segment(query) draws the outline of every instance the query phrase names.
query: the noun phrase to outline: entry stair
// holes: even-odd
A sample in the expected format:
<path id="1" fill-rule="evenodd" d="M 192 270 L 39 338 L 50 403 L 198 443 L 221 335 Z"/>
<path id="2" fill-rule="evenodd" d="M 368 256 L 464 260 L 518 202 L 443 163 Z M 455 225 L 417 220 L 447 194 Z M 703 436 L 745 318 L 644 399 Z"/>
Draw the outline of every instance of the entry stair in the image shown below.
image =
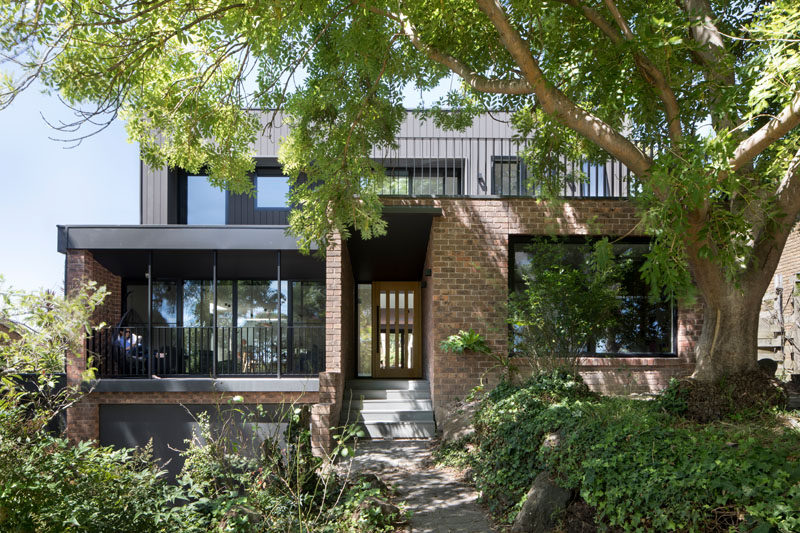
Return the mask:
<path id="1" fill-rule="evenodd" d="M 411 379 L 356 379 L 348 382 L 345 392 L 342 413 L 342 423 L 359 423 L 371 439 L 429 439 L 435 436 L 435 423 L 429 382 L 425 380 Z"/>

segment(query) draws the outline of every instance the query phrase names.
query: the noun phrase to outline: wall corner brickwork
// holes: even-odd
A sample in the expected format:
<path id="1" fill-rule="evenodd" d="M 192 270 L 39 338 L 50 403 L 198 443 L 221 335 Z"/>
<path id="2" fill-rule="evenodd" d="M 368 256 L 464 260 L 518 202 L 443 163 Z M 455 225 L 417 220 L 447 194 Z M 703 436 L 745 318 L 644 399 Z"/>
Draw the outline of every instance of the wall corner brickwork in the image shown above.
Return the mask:
<path id="1" fill-rule="evenodd" d="M 108 294 L 103 304 L 96 309 L 91 319 L 93 326 L 103 323 L 114 325 L 120 318 L 122 305 L 122 279 L 112 273 L 95 260 L 89 250 L 68 250 L 66 256 L 66 270 L 65 289 L 67 294 L 73 294 L 84 284 L 90 281 L 106 287 Z M 90 393 L 82 398 L 80 402 L 67 410 L 67 435 L 72 441 L 89 440 L 97 440 L 99 436 L 99 409 Z M 85 347 L 78 353 L 67 353 L 67 383 L 71 386 L 79 386 L 87 369 L 87 356 Z"/>
<path id="2" fill-rule="evenodd" d="M 340 236 L 336 235 L 331 241 L 326 254 L 326 367 L 325 372 L 320 373 L 320 403 L 312 408 L 312 447 L 316 455 L 323 455 L 331 450 L 333 443 L 331 428 L 338 425 L 344 391 L 345 380 L 355 369 L 355 340 L 354 336 L 355 298 L 355 286 L 348 248 Z"/>

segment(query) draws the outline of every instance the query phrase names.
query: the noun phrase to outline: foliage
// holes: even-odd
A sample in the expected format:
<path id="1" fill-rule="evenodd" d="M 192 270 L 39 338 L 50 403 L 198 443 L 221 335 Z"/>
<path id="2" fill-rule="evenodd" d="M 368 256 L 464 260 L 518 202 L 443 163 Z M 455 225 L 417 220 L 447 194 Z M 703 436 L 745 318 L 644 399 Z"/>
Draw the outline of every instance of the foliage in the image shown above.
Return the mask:
<path id="1" fill-rule="evenodd" d="M 537 453 L 545 435 L 558 429 L 559 419 L 568 415 L 575 405 L 590 399 L 592 395 L 579 377 L 575 378 L 563 372 L 554 372 L 550 374 L 538 374 L 520 387 L 504 382 L 490 392 L 482 403 L 475 417 L 476 460 L 473 466 L 476 487 L 491 510 L 500 516 L 513 520 L 514 506 L 520 503 L 536 476 L 542 469 Z"/>
<path id="2" fill-rule="evenodd" d="M 471 329 L 467 331 L 461 330 L 456 334 L 450 336 L 443 340 L 440 345 L 440 349 L 446 352 L 450 352 L 459 354 L 463 354 L 465 351 L 485 354 L 489 354 L 491 350 L 482 334 Z"/>
<path id="3" fill-rule="evenodd" d="M 580 487 L 581 495 L 607 523 L 632 531 L 643 529 L 657 531 L 689 530 L 698 531 L 742 525 L 748 530 L 796 531 L 800 523 L 800 465 L 793 451 L 800 443 L 800 434 L 782 429 L 727 425 L 684 424 L 636 400 L 607 399 L 597 404 L 584 406 L 566 423 L 564 445 L 542 452 L 544 462 L 560 474 L 567 486 Z"/>
<path id="4" fill-rule="evenodd" d="M 786 106 L 796 96 L 800 65 L 797 39 L 800 17 L 795 1 L 781 0 L 765 4 L 650 1 L 599 4 L 535 1 L 526 3 L 386 1 L 365 5 L 349 2 L 174 2 L 145 7 L 122 0 L 98 0 L 89 7 L 49 0 L 32 5 L 15 2 L 2 3 L 0 48 L 8 68 L 0 103 L 5 106 L 36 79 L 80 110 L 75 123 L 103 124 L 100 118 L 121 114 L 148 164 L 181 167 L 195 173 L 205 166 L 213 183 L 238 192 L 251 190 L 251 145 L 264 122 L 276 119 L 270 112 L 259 118 L 251 109 L 285 109 L 293 129 L 280 155 L 294 183 L 292 227 L 307 243 L 354 227 L 368 234 L 383 232 L 377 191 L 384 176 L 381 168 L 368 159 L 372 146 L 391 146 L 404 116 L 402 94 L 405 85 L 427 90 L 455 73 L 464 81 L 425 115 L 447 128 L 464 129 L 479 112 L 509 110 L 519 134 L 531 138 L 526 154 L 532 179 L 545 195 L 557 193 L 563 180 L 583 173 L 565 164 L 587 155 L 595 163 L 612 154 L 632 169 L 658 242 L 648 271 L 670 291 L 690 282 L 684 265 L 698 249 L 732 276 L 754 250 L 747 236 L 764 228 L 764 218 L 780 219 L 775 193 L 797 150 L 796 109 Z M 771 120 L 776 134 L 764 137 L 758 151 L 740 156 L 734 150 Z M 695 244 L 688 239 L 695 213 L 708 231 Z M 644 154 L 638 146 L 660 147 L 653 157 Z"/>
<path id="5" fill-rule="evenodd" d="M 585 391 L 585 386 L 562 375 L 541 377 L 519 387 L 504 382 L 486 396 L 476 417 L 476 434 L 472 445 L 443 451 L 440 456 L 445 461 L 468 461 L 474 471 L 476 485 L 494 513 L 510 521 L 537 473 L 547 468 L 563 487 L 575 489 L 595 510 L 598 521 L 625 531 L 714 531 L 729 530 L 793 532 L 800 526 L 800 459 L 795 452 L 800 443 L 800 433 L 763 418 L 734 422 L 696 424 L 669 414 L 664 408 L 681 404 L 672 391 L 656 402 L 592 396 Z M 556 443 L 544 441 L 543 436 L 557 434 Z"/>
<path id="6" fill-rule="evenodd" d="M 561 368 L 574 372 L 577 367 L 577 359 L 585 353 L 590 340 L 600 338 L 615 325 L 620 315 L 620 280 L 625 259 L 614 260 L 609 242 L 605 239 L 596 241 L 590 251 L 588 243 L 574 258 L 569 251 L 556 240 L 540 239 L 525 247 L 531 262 L 517 267 L 525 284 L 523 290 L 510 294 L 509 319 L 513 329 L 512 341 L 515 355 L 525 357 L 535 369 L 547 371 Z"/>
<path id="7" fill-rule="evenodd" d="M 64 371 L 66 352 L 79 353 L 85 335 L 90 331 L 89 319 L 96 308 L 101 305 L 107 294 L 105 287 L 98 287 L 93 281 L 66 297 L 59 296 L 49 290 L 29 293 L 8 288 L 0 275 L 0 323 L 8 328 L 8 332 L 0 331 L 0 370 L 3 374 L 40 373 L 50 374 Z"/>
<path id="8" fill-rule="evenodd" d="M 0 529 L 7 531 L 33 531 L 52 532 L 77 531 L 110 531 L 133 532 L 180 529 L 179 511 L 171 506 L 182 493 L 166 482 L 163 471 L 154 466 L 147 450 L 137 454 L 132 451 L 98 447 L 88 441 L 74 445 L 65 439 L 44 435 L 31 437 L 23 442 L 0 429 Z M 1 429 L 5 426 L 4 419 L 0 424 Z"/>

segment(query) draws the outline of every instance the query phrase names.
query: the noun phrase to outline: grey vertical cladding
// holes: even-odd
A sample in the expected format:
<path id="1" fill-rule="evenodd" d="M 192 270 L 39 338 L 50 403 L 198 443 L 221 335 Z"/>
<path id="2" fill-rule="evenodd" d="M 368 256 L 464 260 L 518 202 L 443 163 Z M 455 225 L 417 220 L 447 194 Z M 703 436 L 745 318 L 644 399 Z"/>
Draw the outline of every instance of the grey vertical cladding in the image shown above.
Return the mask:
<path id="1" fill-rule="evenodd" d="M 432 120 L 423 120 L 410 110 L 398 131 L 397 148 L 375 147 L 370 155 L 388 168 L 403 168 L 428 169 L 437 176 L 441 170 L 461 176 L 460 191 L 446 191 L 447 195 L 482 196 L 496 194 L 513 195 L 520 194 L 523 186 L 521 177 L 516 190 L 503 189 L 492 182 L 497 160 L 514 161 L 527 142 L 523 139 L 515 139 L 509 113 L 494 113 L 476 117 L 471 126 L 462 131 L 445 130 L 436 126 Z M 146 224 L 166 224 L 177 223 L 178 196 L 175 176 L 166 169 L 152 169 L 142 164 L 141 187 L 141 223 Z M 629 195 L 628 169 L 617 161 L 610 161 L 604 166 L 592 166 L 574 162 L 566 164 L 568 171 L 589 171 L 589 183 L 571 183 L 564 186 L 562 194 L 566 197 L 625 197 Z M 257 209 L 254 196 L 228 194 L 228 224 L 286 225 L 288 221 L 288 211 L 280 209 Z M 283 113 L 253 111 L 258 114 L 261 126 L 260 134 L 252 147 L 254 156 L 260 158 L 277 158 L 281 142 L 290 132 Z"/>
<path id="2" fill-rule="evenodd" d="M 237 195 L 232 194 L 228 196 L 228 224 L 235 224 L 276 225 L 288 225 L 288 209 L 256 209 L 256 198 L 245 194 Z"/>
<path id="3" fill-rule="evenodd" d="M 169 213 L 169 174 L 167 168 L 154 169 L 142 163 L 141 168 L 141 224 L 165 224 L 169 223 L 168 217 Z"/>

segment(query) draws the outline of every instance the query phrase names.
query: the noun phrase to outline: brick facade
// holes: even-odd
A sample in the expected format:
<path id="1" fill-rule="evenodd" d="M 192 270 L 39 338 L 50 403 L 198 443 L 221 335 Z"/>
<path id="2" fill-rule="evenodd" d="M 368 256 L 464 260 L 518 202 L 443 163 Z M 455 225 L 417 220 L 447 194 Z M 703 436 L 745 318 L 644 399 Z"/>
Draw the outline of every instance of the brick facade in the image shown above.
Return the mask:
<path id="1" fill-rule="evenodd" d="M 355 304 L 354 298 L 355 290 L 354 280 L 348 247 L 344 245 L 341 238 L 336 234 L 329 245 L 326 256 L 326 371 L 320 374 L 320 403 L 312 408 L 312 445 L 315 454 L 322 455 L 331 450 L 333 443 L 332 430 L 339 422 L 344 394 L 345 376 L 355 373 L 355 340 L 354 336 Z"/>
<path id="2" fill-rule="evenodd" d="M 484 335 L 495 353 L 507 353 L 506 305 L 509 286 L 509 243 L 511 236 L 554 235 L 641 235 L 634 207 L 628 201 L 609 199 L 574 199 L 555 206 L 524 198 L 448 199 L 423 199 L 395 198 L 384 201 L 389 205 L 434 206 L 442 209 L 442 215 L 433 218 L 423 270 L 431 269 L 430 277 L 421 272 L 423 325 L 423 373 L 430 382 L 437 416 L 444 416 L 443 407 L 456 398 L 462 398 L 482 380 L 490 384 L 499 378 L 499 370 L 488 356 L 443 353 L 438 347 L 442 339 L 461 329 L 475 329 Z M 355 286 L 348 248 L 338 236 L 331 240 L 326 261 L 326 368 L 319 378 L 319 393 L 241 393 L 247 403 L 278 403 L 295 402 L 312 404 L 312 444 L 316 454 L 328 452 L 333 444 L 331 428 L 339 424 L 346 378 L 355 375 L 356 355 L 355 312 Z M 677 331 L 678 358 L 589 358 L 582 360 L 581 373 L 592 388 L 605 393 L 651 392 L 664 388 L 670 377 L 688 375 L 693 369 L 694 347 L 700 333 L 702 318 L 701 309 L 679 309 Z M 220 400 L 219 393 L 91 393 L 68 413 L 68 431 L 72 438 L 97 438 L 101 403 L 174 403 L 213 404 Z M 67 255 L 67 288 L 72 291 L 79 281 L 93 279 L 108 286 L 112 294 L 94 319 L 115 324 L 121 309 L 121 280 L 98 264 L 88 251 L 74 250 Z M 70 358 L 70 381 L 75 383 L 86 364 L 82 353 Z"/>
<path id="3" fill-rule="evenodd" d="M 68 250 L 66 257 L 65 288 L 67 294 L 73 294 L 84 284 L 91 281 L 107 288 L 108 294 L 102 306 L 96 309 L 91 319 L 93 326 L 101 323 L 116 324 L 121 314 L 122 302 L 122 280 L 97 262 L 89 250 Z M 67 435 L 73 440 L 96 439 L 99 434 L 99 417 L 97 405 L 84 397 L 81 402 L 67 410 Z M 67 353 L 67 386 L 76 386 L 82 382 L 87 366 L 87 358 L 85 349 L 78 353 Z"/>
<path id="4" fill-rule="evenodd" d="M 576 199 L 554 206 L 523 198 L 502 199 L 387 199 L 386 203 L 392 205 L 432 205 L 442 209 L 443 216 L 434 218 L 430 234 L 425 267 L 432 270 L 431 277 L 422 277 L 427 286 L 423 291 L 425 375 L 430 380 L 437 416 L 442 417 L 442 408 L 454 399 L 462 398 L 483 379 L 490 383 L 498 380 L 499 370 L 488 356 L 449 354 L 438 349 L 441 340 L 459 330 L 472 328 L 483 334 L 496 353 L 507 353 L 506 304 L 509 286 L 509 237 L 516 235 L 642 235 L 637 226 L 638 219 L 634 207 L 628 201 L 608 199 Z M 592 389 L 608 393 L 650 392 L 664 388 L 670 377 L 687 375 L 693 371 L 693 348 L 699 337 L 702 315 L 697 309 L 678 311 L 678 358 L 632 358 L 616 359 L 592 358 L 584 360 L 581 372 Z"/>

